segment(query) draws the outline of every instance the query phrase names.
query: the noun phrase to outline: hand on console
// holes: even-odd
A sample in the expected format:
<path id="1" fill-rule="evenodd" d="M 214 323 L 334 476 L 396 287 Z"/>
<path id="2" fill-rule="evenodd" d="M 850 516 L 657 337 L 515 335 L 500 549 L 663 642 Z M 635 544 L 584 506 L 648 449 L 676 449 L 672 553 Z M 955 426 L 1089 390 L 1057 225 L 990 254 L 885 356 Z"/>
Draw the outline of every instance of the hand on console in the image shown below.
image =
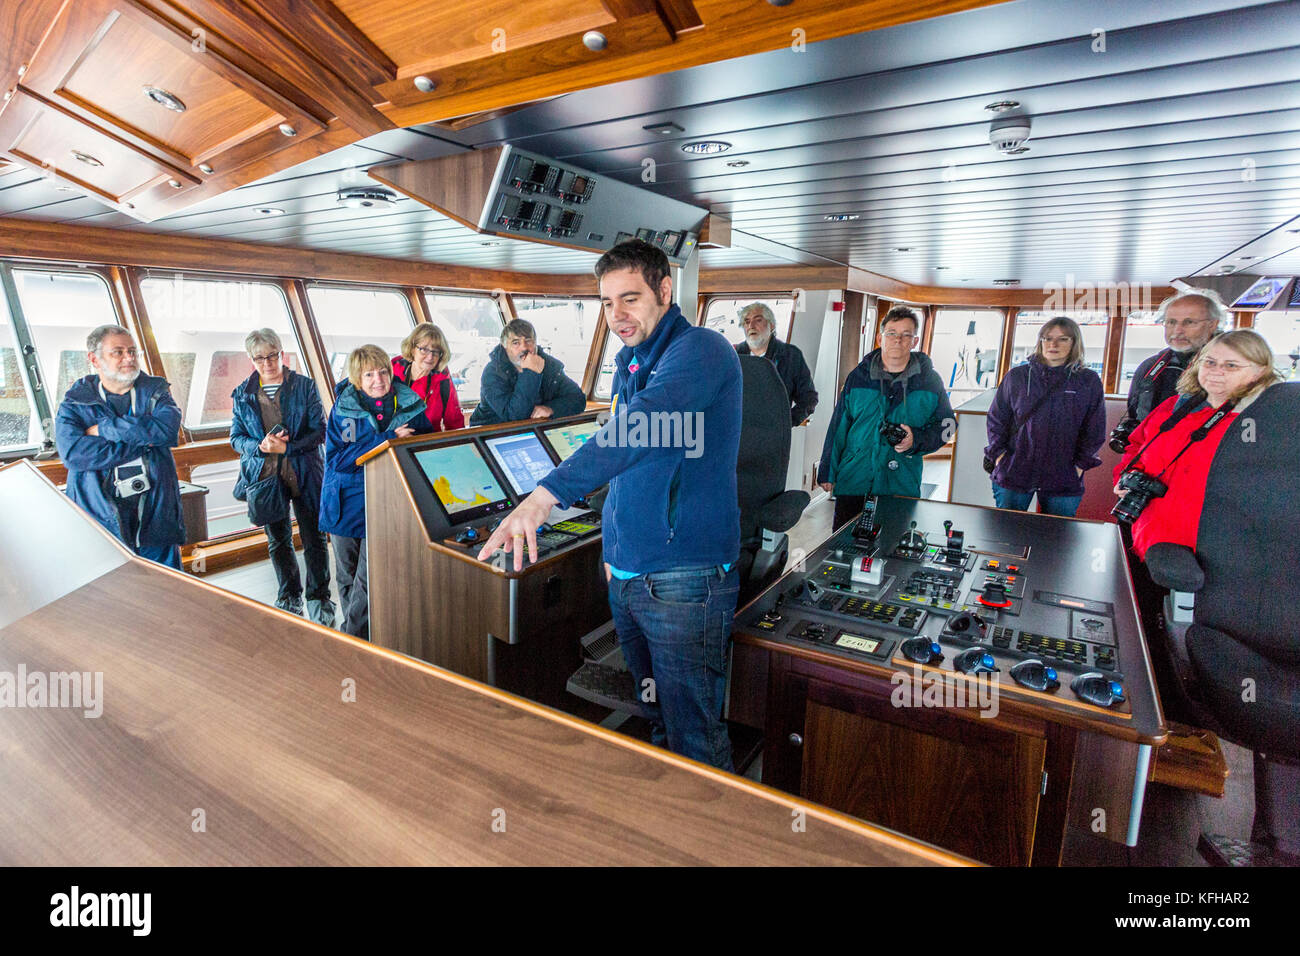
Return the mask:
<path id="1" fill-rule="evenodd" d="M 499 548 L 514 555 L 514 571 L 522 570 L 524 545 L 526 542 L 531 564 L 536 562 L 538 553 L 536 537 L 538 527 L 544 524 L 552 509 L 559 501 L 543 487 L 538 486 L 517 508 L 502 520 L 478 554 L 478 560 L 483 561 L 489 557 Z"/>

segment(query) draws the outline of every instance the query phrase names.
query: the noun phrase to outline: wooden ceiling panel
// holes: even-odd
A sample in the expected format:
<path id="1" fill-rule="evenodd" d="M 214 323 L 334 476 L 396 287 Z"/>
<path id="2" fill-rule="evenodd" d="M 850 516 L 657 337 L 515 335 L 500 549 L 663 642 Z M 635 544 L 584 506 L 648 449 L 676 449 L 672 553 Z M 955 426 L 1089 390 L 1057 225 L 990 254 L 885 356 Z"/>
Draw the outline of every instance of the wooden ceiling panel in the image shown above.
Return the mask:
<path id="1" fill-rule="evenodd" d="M 400 76 L 410 76 L 492 53 L 521 48 L 611 24 L 615 19 L 599 0 L 537 0 L 523 5 L 514 0 L 480 0 L 473 5 L 472 16 L 460 0 L 334 0 L 334 6 L 396 64 Z"/>

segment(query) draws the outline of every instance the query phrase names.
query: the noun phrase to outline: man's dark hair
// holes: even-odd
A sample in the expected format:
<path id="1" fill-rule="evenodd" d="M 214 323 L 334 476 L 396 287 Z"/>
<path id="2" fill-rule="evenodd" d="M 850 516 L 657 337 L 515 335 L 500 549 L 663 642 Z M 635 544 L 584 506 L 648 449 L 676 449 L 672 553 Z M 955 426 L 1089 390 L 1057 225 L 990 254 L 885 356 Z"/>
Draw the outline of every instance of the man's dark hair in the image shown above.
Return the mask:
<path id="1" fill-rule="evenodd" d="M 889 324 L 896 321 L 907 320 L 913 321 L 914 331 L 920 330 L 920 322 L 917 313 L 912 309 L 905 306 L 895 306 L 888 311 L 880 323 L 880 329 L 882 330 Z"/>
<path id="2" fill-rule="evenodd" d="M 663 279 L 670 275 L 670 264 L 665 252 L 642 239 L 630 239 L 615 246 L 601 256 L 595 265 L 594 271 L 598 281 L 608 272 L 634 269 L 640 272 L 646 283 L 657 296 Z"/>
<path id="3" fill-rule="evenodd" d="M 536 341 L 536 334 L 534 326 L 528 321 L 520 319 L 514 319 L 503 327 L 500 337 L 501 344 L 505 345 L 511 337 L 516 336 L 531 341 Z"/>

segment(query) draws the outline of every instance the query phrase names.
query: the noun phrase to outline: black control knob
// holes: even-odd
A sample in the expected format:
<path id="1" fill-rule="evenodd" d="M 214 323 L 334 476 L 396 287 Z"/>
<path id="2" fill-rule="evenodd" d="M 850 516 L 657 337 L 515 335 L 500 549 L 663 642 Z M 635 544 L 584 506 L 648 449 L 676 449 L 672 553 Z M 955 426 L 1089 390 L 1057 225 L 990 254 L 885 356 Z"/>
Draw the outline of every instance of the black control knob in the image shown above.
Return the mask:
<path id="1" fill-rule="evenodd" d="M 943 658 L 942 649 L 939 644 L 926 637 L 913 637 L 902 642 L 900 649 L 904 656 L 914 662 L 924 664 L 932 664 L 940 662 Z"/>
<path id="2" fill-rule="evenodd" d="M 1011 668 L 1010 675 L 1019 685 L 1041 692 L 1049 692 L 1058 689 L 1060 684 L 1056 670 L 1036 658 L 1022 661 Z"/>
<path id="3" fill-rule="evenodd" d="M 1097 672 L 1090 672 L 1079 675 L 1071 683 L 1071 689 L 1080 699 L 1101 707 L 1111 707 L 1125 700 L 1122 685 L 1108 676 Z"/>
<path id="4" fill-rule="evenodd" d="M 1010 606 L 1012 602 L 1006 593 L 1006 586 L 1002 583 L 990 580 L 985 583 L 983 592 L 978 598 L 978 603 L 989 607 L 1000 608 L 1005 608 Z"/>
<path id="5" fill-rule="evenodd" d="M 959 653 L 953 660 L 954 669 L 966 674 L 992 673 L 996 670 L 994 657 L 979 647 L 973 647 Z"/>

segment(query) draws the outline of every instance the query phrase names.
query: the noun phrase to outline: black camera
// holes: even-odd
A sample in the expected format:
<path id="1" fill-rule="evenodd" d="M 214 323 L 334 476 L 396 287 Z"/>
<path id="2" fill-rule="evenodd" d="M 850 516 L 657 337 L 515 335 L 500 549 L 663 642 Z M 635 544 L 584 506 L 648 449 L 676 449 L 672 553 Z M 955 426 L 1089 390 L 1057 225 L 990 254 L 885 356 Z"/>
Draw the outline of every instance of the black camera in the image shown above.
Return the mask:
<path id="1" fill-rule="evenodd" d="M 1140 471 L 1127 471 L 1121 477 L 1117 486 L 1127 492 L 1110 512 L 1119 522 L 1129 524 L 1134 522 L 1151 501 L 1166 494 L 1168 486 L 1157 478 Z"/>
<path id="2" fill-rule="evenodd" d="M 880 436 L 885 443 L 892 447 L 897 445 L 904 441 L 907 437 L 907 431 L 903 426 L 897 423 L 886 421 L 882 421 L 879 431 Z"/>
<path id="3" fill-rule="evenodd" d="M 1140 423 L 1138 419 L 1126 417 L 1117 424 L 1110 434 L 1108 440 L 1109 447 L 1117 453 L 1122 454 L 1127 450 L 1131 436 Z"/>

